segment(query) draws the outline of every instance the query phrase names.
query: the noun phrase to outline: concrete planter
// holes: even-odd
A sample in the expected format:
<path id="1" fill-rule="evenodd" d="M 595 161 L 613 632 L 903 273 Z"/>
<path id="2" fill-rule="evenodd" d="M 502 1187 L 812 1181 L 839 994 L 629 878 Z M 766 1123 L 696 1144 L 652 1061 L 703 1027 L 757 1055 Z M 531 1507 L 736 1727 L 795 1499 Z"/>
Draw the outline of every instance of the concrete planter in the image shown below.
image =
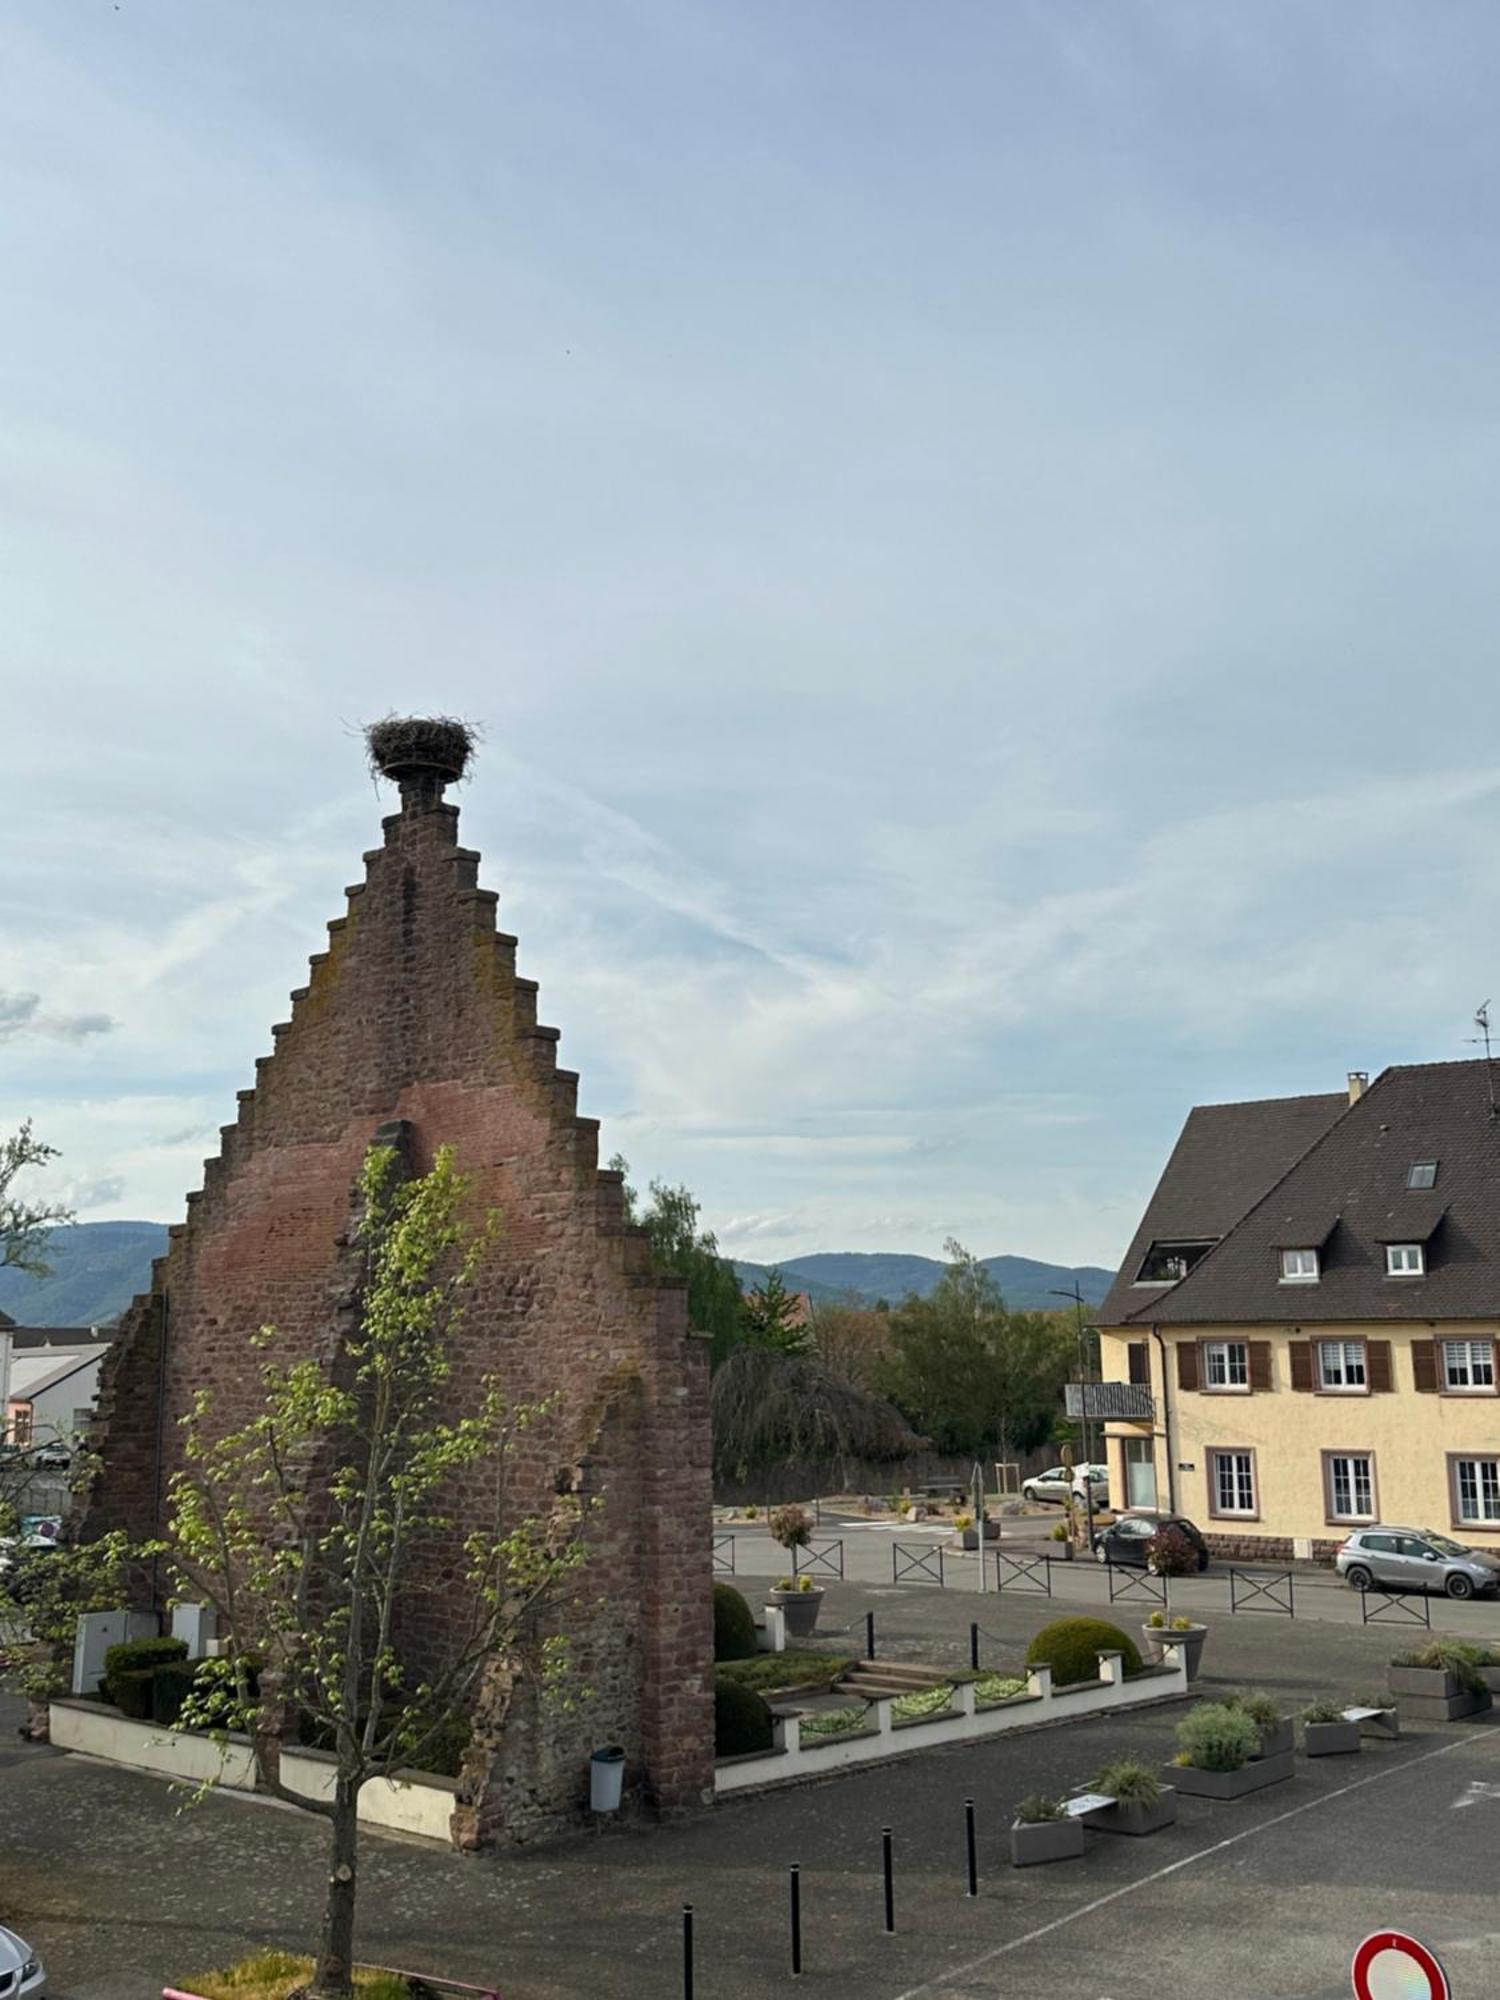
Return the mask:
<path id="1" fill-rule="evenodd" d="M 787 1635 L 802 1639 L 811 1635 L 816 1627 L 824 1593 L 820 1587 L 809 1591 L 790 1591 L 772 1590 L 769 1602 L 783 1614 Z"/>
<path id="2" fill-rule="evenodd" d="M 1479 1670 L 1486 1687 L 1492 1694 L 1500 1691 L 1500 1661 L 1482 1664 Z"/>
<path id="3" fill-rule="evenodd" d="M 1360 1727 L 1357 1721 L 1343 1720 L 1322 1723 L 1312 1722 L 1305 1723 L 1303 1732 L 1304 1748 L 1308 1757 L 1357 1753 L 1361 1747 Z"/>
<path id="4" fill-rule="evenodd" d="M 1293 1776 L 1293 1752 L 1288 1749 L 1278 1755 L 1252 1759 L 1236 1771 L 1203 1770 L 1192 1766 L 1172 1765 L 1164 1768 L 1163 1775 L 1179 1793 L 1222 1800 L 1235 1800 L 1274 1784 L 1287 1781 Z"/>
<path id="5" fill-rule="evenodd" d="M 1163 1785 L 1159 1802 L 1152 1808 L 1128 1801 L 1117 1801 L 1106 1807 L 1097 1808 L 1083 1815 L 1084 1823 L 1095 1830 L 1139 1837 L 1154 1833 L 1176 1821 L 1178 1797 L 1175 1787 L 1176 1775 L 1175 1771 L 1173 1785 Z"/>
<path id="6" fill-rule="evenodd" d="M 1158 1627 L 1142 1624 L 1143 1653 L 1149 1664 L 1160 1664 L 1164 1658 L 1163 1648 L 1166 1641 L 1183 1648 L 1188 1679 L 1193 1681 L 1198 1675 L 1208 1627 L 1195 1623 L 1185 1630 L 1177 1631 L 1168 1626 Z"/>
<path id="7" fill-rule="evenodd" d="M 962 1547 L 968 1551 L 977 1551 L 980 1543 L 980 1531 L 976 1526 L 961 1531 Z M 986 1520 L 983 1527 L 983 1537 L 986 1542 L 995 1541 L 999 1538 L 999 1522 Z"/>
<path id="8" fill-rule="evenodd" d="M 1283 1755 L 1291 1755 L 1295 1749 L 1294 1721 L 1291 1715 L 1280 1717 L 1272 1727 L 1261 1733 L 1259 1759 L 1268 1760 Z"/>
<path id="9" fill-rule="evenodd" d="M 1388 1685 L 1393 1696 L 1397 1697 L 1401 1711 L 1410 1719 L 1433 1720 L 1453 1720 L 1484 1711 L 1493 1704 L 1488 1688 L 1473 1692 L 1463 1689 L 1454 1675 L 1445 1669 L 1392 1665 L 1388 1668 Z"/>
<path id="10" fill-rule="evenodd" d="M 1021 1867 L 1080 1857 L 1084 1854 L 1084 1826 L 1080 1819 L 1066 1818 L 1061 1820 L 1040 1822 L 1013 1821 L 1010 1832 L 1012 1866 Z"/>

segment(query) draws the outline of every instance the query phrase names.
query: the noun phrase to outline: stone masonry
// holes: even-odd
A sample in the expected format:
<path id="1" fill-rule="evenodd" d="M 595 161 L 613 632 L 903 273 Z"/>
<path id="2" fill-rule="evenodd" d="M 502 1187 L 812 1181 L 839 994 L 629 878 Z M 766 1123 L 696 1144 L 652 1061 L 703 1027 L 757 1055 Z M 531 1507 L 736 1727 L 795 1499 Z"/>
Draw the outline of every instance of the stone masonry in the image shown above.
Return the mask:
<path id="1" fill-rule="evenodd" d="M 506 1699 L 482 1698 L 453 1824 L 460 1845 L 525 1840 L 562 1826 L 587 1804 L 587 1753 L 602 1742 L 626 1747 L 629 1797 L 662 1811 L 704 1802 L 712 1785 L 710 1460 L 706 1344 L 688 1331 L 684 1292 L 653 1277 L 644 1233 L 626 1226 L 621 1176 L 597 1168 L 597 1122 L 576 1115 L 577 1075 L 556 1065 L 558 1030 L 537 1024 L 537 985 L 516 972 L 516 938 L 496 930 L 496 895 L 477 886 L 478 854 L 457 845 L 457 809 L 443 801 L 443 773 L 388 769 L 403 798 L 328 936 L 239 1109 L 144 1295 L 128 1311 L 103 1370 L 97 1436 L 103 1467 L 82 1526 L 88 1536 L 119 1525 L 141 1539 L 157 1531 L 182 1442 L 178 1421 L 201 1386 L 213 1390 L 215 1417 L 227 1430 L 255 1407 L 260 1359 L 249 1338 L 267 1322 L 279 1328 L 278 1349 L 334 1356 L 354 1301 L 347 1263 L 352 1191 L 363 1155 L 381 1129 L 400 1138 L 418 1172 L 446 1142 L 475 1184 L 475 1209 L 498 1209 L 502 1223 L 454 1338 L 453 1413 L 471 1408 L 480 1381 L 493 1374 L 513 1400 L 557 1399 L 507 1477 L 517 1505 L 540 1507 L 565 1476 L 599 1499 L 589 1528 L 590 1558 L 557 1622 L 571 1636 L 581 1697 L 572 1713 L 545 1711 L 525 1684 L 515 1690 L 503 1725 L 486 1726 Z M 401 1654 L 419 1669 L 442 1653 L 443 1599 L 430 1597 L 400 1635 Z"/>

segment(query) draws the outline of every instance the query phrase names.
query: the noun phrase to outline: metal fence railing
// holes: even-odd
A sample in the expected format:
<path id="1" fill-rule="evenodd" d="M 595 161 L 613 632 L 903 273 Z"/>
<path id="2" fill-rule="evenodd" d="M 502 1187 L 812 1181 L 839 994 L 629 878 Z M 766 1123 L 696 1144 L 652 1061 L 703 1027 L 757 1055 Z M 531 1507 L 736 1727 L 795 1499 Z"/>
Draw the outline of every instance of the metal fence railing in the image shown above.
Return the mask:
<path id="1" fill-rule="evenodd" d="M 1411 1624 L 1431 1629 L 1431 1600 L 1425 1593 L 1415 1593 L 1409 1596 L 1394 1594 L 1371 1587 L 1360 1593 L 1363 1624 Z"/>
<path id="2" fill-rule="evenodd" d="M 995 1556 L 995 1588 L 999 1593 L 1009 1589 L 1015 1592 L 1051 1596 L 1053 1592 L 1052 1577 L 1052 1558 L 1045 1554 L 1013 1554 L 998 1551 Z"/>
<path id="3" fill-rule="evenodd" d="M 794 1576 L 804 1573 L 816 1575 L 826 1575 L 842 1580 L 845 1574 L 844 1559 L 844 1543 L 842 1538 L 833 1538 L 818 1545 L 811 1542 L 792 1551 L 792 1567 Z"/>
<path id="4" fill-rule="evenodd" d="M 1228 1570 L 1231 1613 L 1252 1612 L 1295 1617 L 1293 1571 L 1255 1572 L 1232 1567 Z"/>
<path id="5" fill-rule="evenodd" d="M 1109 1600 L 1142 1601 L 1165 1607 L 1168 1601 L 1168 1579 L 1145 1569 L 1105 1563 Z"/>
<path id="6" fill-rule="evenodd" d="M 892 1577 L 895 1584 L 919 1579 L 935 1583 L 940 1587 L 945 1587 L 943 1548 L 941 1544 L 904 1544 L 896 1540 L 892 1545 Z"/>
<path id="7" fill-rule="evenodd" d="M 731 1532 L 714 1534 L 712 1544 L 712 1573 L 716 1575 L 734 1575 L 736 1566 L 736 1536 Z"/>

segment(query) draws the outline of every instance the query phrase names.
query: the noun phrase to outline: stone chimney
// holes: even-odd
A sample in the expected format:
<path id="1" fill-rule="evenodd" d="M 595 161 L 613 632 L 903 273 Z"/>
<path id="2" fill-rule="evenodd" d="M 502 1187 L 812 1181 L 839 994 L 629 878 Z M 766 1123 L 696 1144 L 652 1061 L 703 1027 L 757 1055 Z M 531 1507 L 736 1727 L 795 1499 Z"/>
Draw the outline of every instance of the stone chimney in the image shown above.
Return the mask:
<path id="1" fill-rule="evenodd" d="M 1357 1102 L 1366 1092 L 1369 1082 L 1368 1072 L 1360 1071 L 1351 1071 L 1347 1073 L 1348 1099 L 1351 1105 Z"/>

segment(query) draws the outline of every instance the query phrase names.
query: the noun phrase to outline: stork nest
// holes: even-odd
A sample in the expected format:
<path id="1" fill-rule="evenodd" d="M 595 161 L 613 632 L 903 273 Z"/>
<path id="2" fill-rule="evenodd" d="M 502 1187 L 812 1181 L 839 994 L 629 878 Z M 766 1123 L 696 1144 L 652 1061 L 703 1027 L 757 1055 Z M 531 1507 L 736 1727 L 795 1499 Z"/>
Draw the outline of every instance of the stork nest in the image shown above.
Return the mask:
<path id="1" fill-rule="evenodd" d="M 404 717 L 389 715 L 367 726 L 364 733 L 371 772 L 394 781 L 423 771 L 437 774 L 444 782 L 455 782 L 463 776 L 479 736 L 475 727 L 452 717 Z"/>

